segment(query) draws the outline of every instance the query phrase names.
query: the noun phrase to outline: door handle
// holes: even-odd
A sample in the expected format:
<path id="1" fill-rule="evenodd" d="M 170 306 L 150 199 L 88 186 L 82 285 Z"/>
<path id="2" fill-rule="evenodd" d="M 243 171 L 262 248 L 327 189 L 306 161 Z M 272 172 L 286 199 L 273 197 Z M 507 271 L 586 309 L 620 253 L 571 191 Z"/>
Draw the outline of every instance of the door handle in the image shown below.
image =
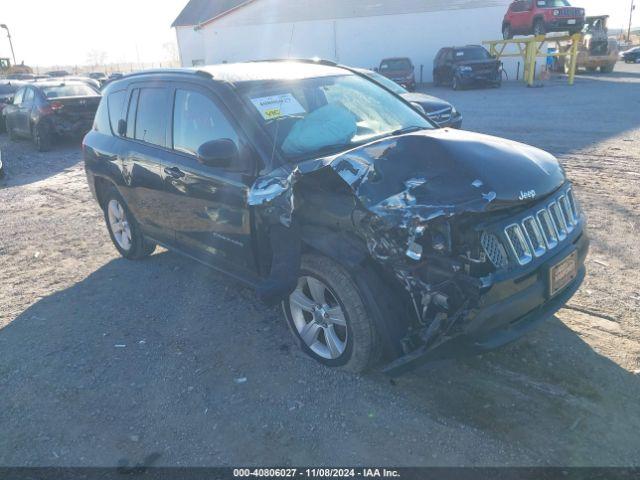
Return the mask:
<path id="1" fill-rule="evenodd" d="M 181 178 L 185 176 L 185 173 L 181 171 L 178 167 L 174 167 L 168 168 L 169 167 L 165 168 L 164 167 L 164 172 L 169 176 L 175 179 L 177 179 Z"/>

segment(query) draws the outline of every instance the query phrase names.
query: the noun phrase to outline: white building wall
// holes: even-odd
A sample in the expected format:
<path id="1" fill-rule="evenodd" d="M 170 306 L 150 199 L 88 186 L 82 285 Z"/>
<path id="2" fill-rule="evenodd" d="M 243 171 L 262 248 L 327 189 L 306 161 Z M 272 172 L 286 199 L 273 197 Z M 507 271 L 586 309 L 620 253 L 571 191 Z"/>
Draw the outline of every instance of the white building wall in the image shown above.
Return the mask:
<path id="1" fill-rule="evenodd" d="M 176 27 L 176 33 L 181 65 L 184 67 L 190 67 L 194 66 L 194 62 L 206 62 L 206 54 L 207 48 L 205 48 L 204 33 L 202 30 L 197 31 L 192 27 L 189 26 L 185 27 Z"/>
<path id="2" fill-rule="evenodd" d="M 505 10 L 502 6 L 368 17 L 344 18 L 333 20 L 318 20 L 290 23 L 273 23 L 255 24 L 258 8 L 267 12 L 271 8 L 277 8 L 278 0 L 261 0 L 254 4 L 240 9 L 205 26 L 198 32 L 204 39 L 205 60 L 207 64 L 274 58 L 295 57 L 309 58 L 315 56 L 358 67 L 373 68 L 385 57 L 404 56 L 411 58 L 416 68 L 416 77 L 420 81 L 420 67 L 423 66 L 423 81 L 428 82 L 432 80 L 433 58 L 441 47 L 474 43 L 478 44 L 485 40 L 500 38 L 501 21 Z M 518 59 L 505 59 L 505 65 L 510 79 L 515 77 L 515 66 Z M 195 54 L 186 54 L 182 65 L 191 66 L 184 61 L 193 58 Z"/>

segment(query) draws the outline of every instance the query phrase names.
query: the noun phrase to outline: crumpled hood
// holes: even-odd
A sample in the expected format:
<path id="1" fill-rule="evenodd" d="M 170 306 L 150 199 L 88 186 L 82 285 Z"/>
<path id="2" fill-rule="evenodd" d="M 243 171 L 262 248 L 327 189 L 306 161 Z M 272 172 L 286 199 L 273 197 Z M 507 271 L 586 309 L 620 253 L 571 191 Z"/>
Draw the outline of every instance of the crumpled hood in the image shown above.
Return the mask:
<path id="1" fill-rule="evenodd" d="M 505 139 L 453 129 L 437 129 L 417 132 L 380 140 L 332 157 L 305 161 L 291 169 L 284 167 L 257 181 L 250 194 L 249 203 L 255 205 L 270 203 L 279 196 L 287 200 L 280 203 L 280 217 L 290 219 L 294 206 L 292 186 L 302 179 L 313 181 L 315 175 L 326 174 L 328 170 L 338 175 L 351 188 L 363 207 L 398 227 L 409 228 L 434 218 L 466 212 L 479 212 L 527 203 L 552 193 L 565 182 L 564 172 L 554 156 L 537 148 Z"/>
<path id="2" fill-rule="evenodd" d="M 557 160 L 550 154 L 534 147 L 504 139 L 470 132 L 446 129 L 423 131 L 377 142 L 351 151 L 337 157 L 330 164 L 340 175 L 346 169 L 346 179 L 350 180 L 350 169 L 347 164 L 356 163 L 360 169 L 367 168 L 366 178 L 357 184 L 358 196 L 366 206 L 376 205 L 407 191 L 415 197 L 415 203 L 425 205 L 452 205 L 465 203 L 489 196 L 495 208 L 528 202 L 551 193 L 564 183 L 565 175 Z"/>

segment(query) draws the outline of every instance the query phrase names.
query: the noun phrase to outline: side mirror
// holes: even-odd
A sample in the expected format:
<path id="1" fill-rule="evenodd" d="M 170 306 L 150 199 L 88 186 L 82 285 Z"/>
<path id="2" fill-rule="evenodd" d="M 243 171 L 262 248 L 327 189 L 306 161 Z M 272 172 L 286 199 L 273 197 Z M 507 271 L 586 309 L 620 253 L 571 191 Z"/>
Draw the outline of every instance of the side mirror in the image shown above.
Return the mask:
<path id="1" fill-rule="evenodd" d="M 127 130 L 127 124 L 126 120 L 122 119 L 121 118 L 118 122 L 117 127 L 117 132 L 119 136 L 126 136 Z"/>
<path id="2" fill-rule="evenodd" d="M 239 154 L 238 148 L 232 140 L 225 138 L 221 139 L 213 140 L 205 143 L 198 148 L 197 157 L 198 161 L 204 165 L 216 167 L 226 167 L 232 164 L 238 158 Z"/>

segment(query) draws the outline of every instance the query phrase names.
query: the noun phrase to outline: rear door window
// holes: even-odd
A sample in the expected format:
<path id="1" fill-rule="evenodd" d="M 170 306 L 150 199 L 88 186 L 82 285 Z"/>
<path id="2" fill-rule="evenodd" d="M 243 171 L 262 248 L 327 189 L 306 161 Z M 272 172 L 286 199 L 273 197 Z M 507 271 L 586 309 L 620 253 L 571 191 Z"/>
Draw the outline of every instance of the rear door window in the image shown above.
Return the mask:
<path id="1" fill-rule="evenodd" d="M 167 90 L 163 88 L 142 88 L 139 94 L 138 105 L 135 123 L 135 131 L 134 138 L 144 142 L 163 147 L 166 145 L 167 109 Z"/>

